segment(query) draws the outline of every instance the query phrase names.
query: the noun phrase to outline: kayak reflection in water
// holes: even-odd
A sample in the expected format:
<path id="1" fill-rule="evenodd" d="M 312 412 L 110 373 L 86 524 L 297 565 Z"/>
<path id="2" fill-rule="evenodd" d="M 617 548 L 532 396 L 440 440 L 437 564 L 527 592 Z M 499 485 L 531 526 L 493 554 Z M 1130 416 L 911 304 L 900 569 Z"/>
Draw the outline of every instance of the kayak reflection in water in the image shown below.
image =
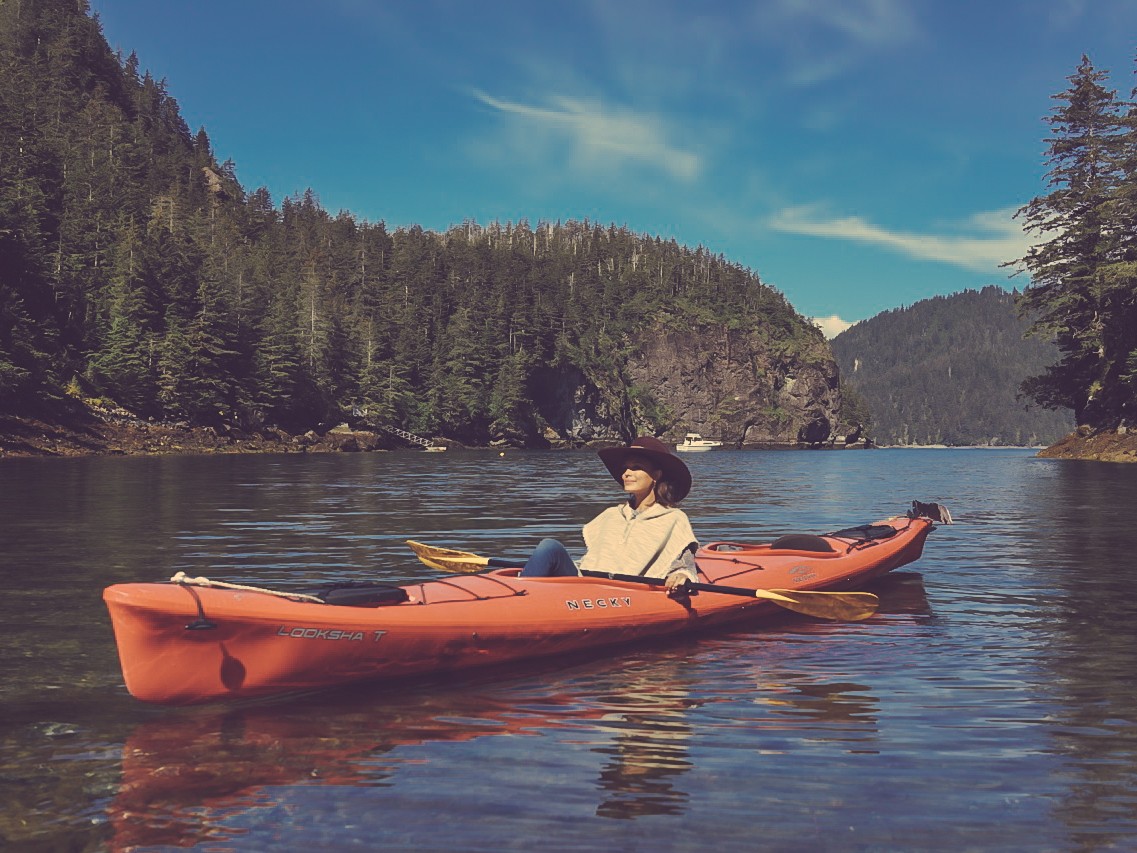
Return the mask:
<path id="1" fill-rule="evenodd" d="M 581 569 L 665 579 L 668 591 L 678 591 L 684 584 L 698 580 L 694 557 L 698 544 L 687 515 L 677 506 L 690 491 L 692 479 L 686 464 L 671 452 L 668 446 L 654 437 L 640 436 L 626 446 L 600 450 L 598 455 L 614 478 L 628 494 L 627 502 L 607 509 L 582 528 L 586 552 L 577 565 L 559 540 L 544 538 L 533 552 L 521 573 L 525 577 L 578 575 Z"/>
<path id="2" fill-rule="evenodd" d="M 606 758 L 599 774 L 598 787 L 606 796 L 595 810 L 598 817 L 628 820 L 655 815 L 682 815 L 686 809 L 690 795 L 681 787 L 683 775 L 695 767 L 688 750 L 693 729 L 688 709 L 698 704 L 690 698 L 688 685 L 681 676 L 682 668 L 673 664 L 662 663 L 632 678 L 618 697 L 620 707 L 599 720 L 595 725 L 614 734 L 612 741 L 594 746 L 591 751 Z"/>

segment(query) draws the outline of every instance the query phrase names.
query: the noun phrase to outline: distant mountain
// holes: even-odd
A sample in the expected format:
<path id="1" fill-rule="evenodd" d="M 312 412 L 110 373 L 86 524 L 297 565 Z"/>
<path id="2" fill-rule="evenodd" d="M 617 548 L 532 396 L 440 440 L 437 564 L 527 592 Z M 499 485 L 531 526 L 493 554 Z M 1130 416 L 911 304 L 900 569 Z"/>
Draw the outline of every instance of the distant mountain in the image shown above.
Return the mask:
<path id="1" fill-rule="evenodd" d="M 860 399 L 872 420 L 867 431 L 878 444 L 1011 445 L 1051 444 L 1073 430 L 1074 424 L 1070 411 L 1046 411 L 1018 396 L 1021 382 L 1059 360 L 1058 350 L 1052 343 L 1022 336 L 1028 324 L 1017 316 L 1012 292 L 993 286 L 927 300 L 878 315 L 855 325 L 830 342 L 841 371 L 842 385 Z"/>

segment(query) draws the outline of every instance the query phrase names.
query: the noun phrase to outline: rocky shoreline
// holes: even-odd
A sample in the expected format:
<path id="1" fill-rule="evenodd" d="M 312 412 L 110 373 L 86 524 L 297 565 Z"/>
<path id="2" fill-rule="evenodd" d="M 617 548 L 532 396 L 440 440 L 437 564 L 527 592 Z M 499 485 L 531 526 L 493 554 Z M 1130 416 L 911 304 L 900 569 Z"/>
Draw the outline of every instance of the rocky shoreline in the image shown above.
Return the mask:
<path id="1" fill-rule="evenodd" d="M 1086 426 L 1079 429 L 1039 453 L 1040 457 L 1049 458 L 1089 460 L 1107 462 L 1137 462 L 1137 432 L 1095 431 Z"/>
<path id="2" fill-rule="evenodd" d="M 0 459 L 26 457 L 70 457 L 100 455 L 191 455 L 275 453 L 368 452 L 403 449 L 408 445 L 391 436 L 341 425 L 323 432 L 311 431 L 296 435 L 274 428 L 253 432 L 147 421 L 122 410 L 98 406 L 69 404 L 65 410 L 29 415 L 0 414 Z M 1039 457 L 1114 462 L 1137 462 L 1137 433 L 1096 432 L 1084 427 L 1038 453 Z"/>
<path id="3" fill-rule="evenodd" d="M 99 455 L 117 455 L 121 456 L 268 453 L 353 452 L 396 449 L 403 444 L 393 437 L 338 426 L 324 433 L 310 431 L 296 436 L 275 428 L 252 432 L 149 421 L 135 417 L 128 412 L 100 407 L 68 405 L 66 411 L 24 415 L 0 414 L 0 459 L 19 457 L 69 457 Z"/>

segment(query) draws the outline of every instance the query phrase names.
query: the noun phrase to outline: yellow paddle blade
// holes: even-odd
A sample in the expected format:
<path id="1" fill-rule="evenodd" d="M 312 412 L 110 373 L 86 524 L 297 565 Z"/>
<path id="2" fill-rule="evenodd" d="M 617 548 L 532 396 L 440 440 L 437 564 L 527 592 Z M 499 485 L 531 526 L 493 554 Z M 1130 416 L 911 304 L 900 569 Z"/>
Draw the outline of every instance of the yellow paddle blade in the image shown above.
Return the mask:
<path id="1" fill-rule="evenodd" d="M 484 558 L 480 558 L 476 556 L 466 557 L 420 557 L 421 561 L 428 566 L 442 571 L 464 573 L 475 573 L 486 568 L 487 564 Z"/>
<path id="2" fill-rule="evenodd" d="M 876 611 L 879 605 L 879 598 L 872 593 L 781 590 L 766 590 L 760 589 L 755 592 L 756 597 L 770 600 L 784 608 L 818 618 L 840 621 L 860 621 L 871 617 Z"/>
<path id="3" fill-rule="evenodd" d="M 476 572 L 488 565 L 488 558 L 468 552 L 428 545 L 411 540 L 406 540 L 406 544 L 412 549 L 421 562 L 430 567 L 440 571 L 470 573 Z"/>

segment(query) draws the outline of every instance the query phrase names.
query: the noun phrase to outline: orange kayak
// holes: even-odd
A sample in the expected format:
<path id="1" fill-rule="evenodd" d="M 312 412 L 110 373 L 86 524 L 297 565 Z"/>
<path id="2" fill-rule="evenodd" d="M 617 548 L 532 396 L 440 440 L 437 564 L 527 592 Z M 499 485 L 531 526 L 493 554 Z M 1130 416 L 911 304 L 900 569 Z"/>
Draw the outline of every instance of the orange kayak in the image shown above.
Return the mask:
<path id="1" fill-rule="evenodd" d="M 612 577 L 519 578 L 519 568 L 504 568 L 379 589 L 378 594 L 347 588 L 343 606 L 314 598 L 294 600 L 269 590 L 204 586 L 192 582 L 116 584 L 104 590 L 127 690 L 145 702 L 176 705 L 239 699 L 455 670 L 600 648 L 781 613 L 777 602 L 738 594 L 747 590 L 803 591 L 849 590 L 919 558 L 934 521 L 910 515 L 821 536 L 790 536 L 764 546 L 719 542 L 702 547 L 696 557 L 702 583 L 693 594 L 675 597 L 641 579 Z M 706 590 L 708 585 L 729 585 L 730 593 Z"/>

